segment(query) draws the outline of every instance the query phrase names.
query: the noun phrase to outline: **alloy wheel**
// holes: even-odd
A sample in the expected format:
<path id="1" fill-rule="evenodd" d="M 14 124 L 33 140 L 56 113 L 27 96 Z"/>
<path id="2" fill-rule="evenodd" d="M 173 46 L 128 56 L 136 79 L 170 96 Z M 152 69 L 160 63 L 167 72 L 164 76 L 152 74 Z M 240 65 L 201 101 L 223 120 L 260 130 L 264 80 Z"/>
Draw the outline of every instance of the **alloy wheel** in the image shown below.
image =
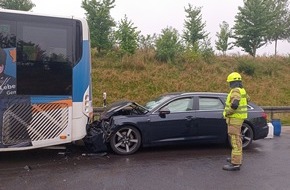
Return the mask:
<path id="1" fill-rule="evenodd" d="M 141 144 L 141 137 L 139 132 L 136 128 L 129 126 L 125 127 L 123 127 L 116 131 L 113 135 L 110 140 L 110 144 L 113 151 L 118 154 L 129 155 L 127 154 L 132 154 L 138 150 Z"/>

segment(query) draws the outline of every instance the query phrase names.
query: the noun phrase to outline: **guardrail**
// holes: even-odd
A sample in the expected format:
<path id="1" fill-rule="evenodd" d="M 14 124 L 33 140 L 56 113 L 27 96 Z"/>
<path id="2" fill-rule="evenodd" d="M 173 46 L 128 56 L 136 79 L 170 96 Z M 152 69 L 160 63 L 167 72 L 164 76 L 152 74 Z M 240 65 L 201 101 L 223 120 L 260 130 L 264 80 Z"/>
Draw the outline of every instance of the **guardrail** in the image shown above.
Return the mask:
<path id="1" fill-rule="evenodd" d="M 93 112 L 95 113 L 99 113 L 104 111 L 105 109 L 105 107 L 93 107 Z"/>
<path id="2" fill-rule="evenodd" d="M 274 113 L 290 113 L 290 106 L 261 106 L 264 110 L 266 113 L 270 113 L 270 119 L 272 120 L 274 116 Z"/>
<path id="3" fill-rule="evenodd" d="M 266 113 L 270 113 L 270 118 L 272 121 L 272 119 L 274 115 L 274 113 L 290 113 L 290 106 L 261 106 L 264 110 Z M 95 116 L 99 114 L 104 111 L 105 107 L 94 107 L 93 110 Z"/>
<path id="4" fill-rule="evenodd" d="M 105 109 L 105 107 L 93 107 L 93 115 L 95 120 L 96 118 L 95 117 L 101 116 L 100 115 Z"/>

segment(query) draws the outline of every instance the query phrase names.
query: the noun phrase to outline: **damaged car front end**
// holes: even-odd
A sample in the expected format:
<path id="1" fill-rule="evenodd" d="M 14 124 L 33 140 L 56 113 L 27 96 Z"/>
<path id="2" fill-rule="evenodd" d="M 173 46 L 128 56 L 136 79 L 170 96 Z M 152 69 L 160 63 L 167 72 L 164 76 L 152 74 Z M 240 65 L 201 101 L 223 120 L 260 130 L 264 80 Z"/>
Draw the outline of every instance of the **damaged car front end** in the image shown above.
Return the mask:
<path id="1" fill-rule="evenodd" d="M 130 101 L 120 101 L 110 105 L 102 112 L 97 120 L 88 125 L 87 130 L 87 135 L 84 139 L 84 142 L 88 150 L 92 152 L 102 152 L 107 151 L 108 146 L 115 152 L 119 154 L 131 154 L 137 151 L 141 145 L 141 134 L 136 128 L 132 126 L 125 126 L 123 125 L 127 123 L 125 122 L 121 124 L 122 121 L 126 121 L 128 117 L 144 115 L 149 111 L 142 106 L 134 102 Z M 123 126 L 122 129 L 116 130 L 119 126 Z"/>

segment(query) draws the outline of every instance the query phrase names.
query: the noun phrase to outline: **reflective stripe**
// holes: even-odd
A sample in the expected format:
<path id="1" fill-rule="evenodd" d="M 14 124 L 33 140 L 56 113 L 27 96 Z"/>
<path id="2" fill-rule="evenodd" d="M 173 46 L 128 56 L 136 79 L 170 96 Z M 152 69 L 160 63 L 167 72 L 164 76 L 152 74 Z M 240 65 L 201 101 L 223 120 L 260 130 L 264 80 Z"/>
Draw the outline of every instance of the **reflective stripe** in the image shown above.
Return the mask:
<path id="1" fill-rule="evenodd" d="M 247 106 L 243 105 L 245 106 L 241 106 L 240 104 L 239 108 L 247 108 Z M 226 105 L 226 107 L 231 107 L 228 105 Z"/>
<path id="2" fill-rule="evenodd" d="M 244 113 L 247 113 L 247 111 L 243 110 L 245 111 L 241 110 L 237 110 L 239 111 L 235 111 L 235 113 L 242 113 L 240 114 Z M 226 111 L 228 111 L 227 109 Z"/>
<path id="3" fill-rule="evenodd" d="M 242 144 L 241 137 L 238 135 L 230 135 L 231 145 L 232 143 L 231 159 L 231 163 L 234 164 L 242 164 L 243 151 L 242 150 Z"/>
<path id="4" fill-rule="evenodd" d="M 247 106 L 239 106 L 239 108 L 243 109 L 247 108 Z M 228 109 L 229 111 L 230 108 L 227 104 L 225 108 L 226 109 Z"/>

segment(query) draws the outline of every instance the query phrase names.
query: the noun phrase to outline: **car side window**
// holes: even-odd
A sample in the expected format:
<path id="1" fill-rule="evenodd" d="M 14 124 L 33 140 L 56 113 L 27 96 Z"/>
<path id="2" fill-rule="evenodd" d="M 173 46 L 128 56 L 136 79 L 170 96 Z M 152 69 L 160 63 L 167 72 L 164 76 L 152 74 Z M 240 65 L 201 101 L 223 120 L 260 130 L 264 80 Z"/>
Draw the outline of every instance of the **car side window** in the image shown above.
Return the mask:
<path id="1" fill-rule="evenodd" d="M 224 109 L 224 106 L 220 99 L 216 98 L 206 97 L 200 97 L 199 100 L 199 110 L 217 110 Z"/>
<path id="2" fill-rule="evenodd" d="M 164 107 L 162 108 L 165 108 L 169 109 L 171 113 L 178 112 L 183 112 L 188 111 L 192 109 L 192 98 L 181 98 L 183 99 L 178 99 L 171 102 Z"/>

